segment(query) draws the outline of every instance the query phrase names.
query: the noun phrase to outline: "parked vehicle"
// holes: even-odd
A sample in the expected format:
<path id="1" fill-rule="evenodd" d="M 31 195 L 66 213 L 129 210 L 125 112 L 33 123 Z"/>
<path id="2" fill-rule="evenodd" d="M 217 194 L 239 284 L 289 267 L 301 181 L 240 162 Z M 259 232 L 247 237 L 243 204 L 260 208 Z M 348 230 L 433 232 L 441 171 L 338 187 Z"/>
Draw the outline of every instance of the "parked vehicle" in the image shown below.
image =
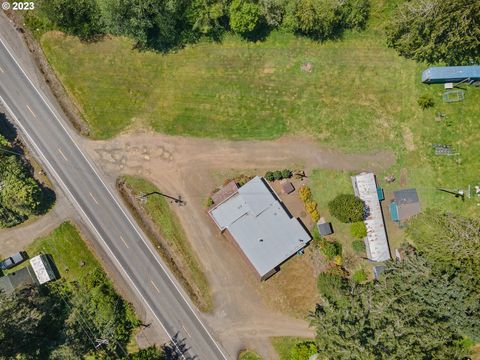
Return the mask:
<path id="1" fill-rule="evenodd" d="M 0 269 L 2 270 L 6 270 L 11 268 L 21 263 L 27 259 L 28 257 L 26 253 L 22 251 L 23 252 L 18 252 L 14 254 L 0 262 Z"/>

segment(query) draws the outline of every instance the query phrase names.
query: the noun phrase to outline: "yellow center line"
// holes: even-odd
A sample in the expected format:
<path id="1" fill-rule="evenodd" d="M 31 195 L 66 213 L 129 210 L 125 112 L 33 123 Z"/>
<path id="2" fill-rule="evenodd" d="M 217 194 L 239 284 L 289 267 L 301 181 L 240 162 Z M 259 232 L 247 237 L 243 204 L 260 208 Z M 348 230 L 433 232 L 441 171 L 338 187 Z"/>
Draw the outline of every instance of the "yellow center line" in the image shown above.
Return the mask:
<path id="1" fill-rule="evenodd" d="M 27 108 L 34 117 L 36 118 L 36 115 L 35 114 L 27 104 L 26 106 Z"/>
<path id="2" fill-rule="evenodd" d="M 158 293 L 160 293 L 159 289 L 158 288 L 152 280 L 151 279 L 151 283 Z"/>
<path id="3" fill-rule="evenodd" d="M 66 161 L 68 161 L 67 157 L 66 157 L 60 148 L 57 148 L 59 152 L 65 160 Z"/>
<path id="4" fill-rule="evenodd" d="M 98 202 L 91 192 L 89 193 L 92 198 L 97 205 L 100 204 Z"/>
<path id="5" fill-rule="evenodd" d="M 126 242 L 124 238 L 121 236 L 120 237 L 120 238 L 123 242 L 128 249 L 129 247 Z"/>

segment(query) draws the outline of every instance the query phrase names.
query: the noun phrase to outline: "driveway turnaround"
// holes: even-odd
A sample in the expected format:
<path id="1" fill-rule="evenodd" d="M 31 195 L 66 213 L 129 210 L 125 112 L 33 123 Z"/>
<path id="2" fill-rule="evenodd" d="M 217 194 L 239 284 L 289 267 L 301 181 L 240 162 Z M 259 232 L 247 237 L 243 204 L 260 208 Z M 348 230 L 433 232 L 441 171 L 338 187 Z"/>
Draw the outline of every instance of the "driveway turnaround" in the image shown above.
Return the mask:
<path id="1" fill-rule="evenodd" d="M 29 145 L 69 197 L 95 236 L 95 240 L 102 246 L 117 268 L 161 325 L 185 359 L 200 359 L 205 360 L 226 359 L 226 355 L 200 319 L 184 293 L 156 253 L 144 235 L 120 204 L 114 191 L 105 184 L 98 172 L 75 142 L 66 126 L 66 122 L 24 72 L 3 40 L 0 38 L 0 100 L 15 121 Z"/>

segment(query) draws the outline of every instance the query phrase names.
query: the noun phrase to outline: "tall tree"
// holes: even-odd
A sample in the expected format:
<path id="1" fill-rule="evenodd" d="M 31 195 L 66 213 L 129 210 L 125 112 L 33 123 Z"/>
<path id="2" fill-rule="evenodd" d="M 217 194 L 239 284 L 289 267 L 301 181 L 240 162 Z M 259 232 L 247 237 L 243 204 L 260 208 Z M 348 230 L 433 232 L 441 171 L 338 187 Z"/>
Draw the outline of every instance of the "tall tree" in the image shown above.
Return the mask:
<path id="1" fill-rule="evenodd" d="M 186 19 L 186 9 L 188 4 L 188 0 L 106 0 L 101 2 L 101 8 L 106 30 L 115 35 L 124 35 L 129 36 L 135 40 L 139 48 L 152 48 L 161 51 L 166 51 L 183 45 L 190 34 L 191 29 Z"/>
<path id="2" fill-rule="evenodd" d="M 258 4 L 252 1 L 248 0 L 233 0 L 231 4 L 229 9 L 230 21 L 230 26 L 232 29 L 234 31 L 241 34 L 245 34 L 251 32 L 255 29 L 258 24 L 260 17 L 260 10 Z"/>
<path id="3" fill-rule="evenodd" d="M 80 37 L 81 39 L 88 40 L 103 32 L 99 9 L 96 0 L 77 0 L 73 1 L 69 0 L 41 0 L 39 7 L 42 12 L 46 14 L 47 17 L 63 31 Z"/>
<path id="4" fill-rule="evenodd" d="M 462 346 L 463 332 L 462 327 L 467 324 L 469 328 L 480 327 L 480 318 L 479 305 L 472 302 L 468 291 L 464 291 L 461 280 L 454 276 L 447 276 L 433 271 L 426 258 L 412 252 L 401 262 L 388 262 L 385 274 L 379 281 L 360 285 L 350 285 L 350 289 L 344 292 L 344 300 L 328 301 L 328 295 L 311 316 L 312 323 L 317 329 L 317 344 L 320 351 L 334 358 L 343 359 L 406 359 L 459 359 L 469 351 Z"/>
<path id="5" fill-rule="evenodd" d="M 419 61 L 431 63 L 446 63 L 450 65 L 461 65 L 480 61 L 480 2 L 476 0 L 412 0 L 404 3 L 394 12 L 387 28 L 387 44 L 397 50 L 400 55 Z"/>

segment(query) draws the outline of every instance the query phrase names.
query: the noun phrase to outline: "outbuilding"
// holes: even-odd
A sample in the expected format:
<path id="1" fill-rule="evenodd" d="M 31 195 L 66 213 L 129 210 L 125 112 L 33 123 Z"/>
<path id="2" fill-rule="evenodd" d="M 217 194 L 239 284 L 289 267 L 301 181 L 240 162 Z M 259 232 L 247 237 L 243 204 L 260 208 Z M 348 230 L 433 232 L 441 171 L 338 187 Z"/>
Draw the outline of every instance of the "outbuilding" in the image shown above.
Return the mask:
<path id="1" fill-rule="evenodd" d="M 394 192 L 394 200 L 389 206 L 391 218 L 393 221 L 400 222 L 407 220 L 413 216 L 421 212 L 421 207 L 418 195 L 416 189 L 413 188 L 409 189 L 405 189 Z"/>
<path id="2" fill-rule="evenodd" d="M 319 232 L 320 236 L 325 236 L 333 234 L 333 230 L 332 226 L 330 222 L 326 222 L 324 218 L 322 217 L 317 223 L 317 228 Z"/>
<path id="3" fill-rule="evenodd" d="M 261 280 L 265 280 L 276 272 L 282 264 L 292 256 L 298 253 L 311 241 L 311 236 L 299 220 L 290 214 L 275 192 L 263 178 L 257 176 L 238 189 L 235 193 L 209 210 L 209 214 L 219 229 L 227 235 L 239 249 L 256 272 Z"/>
<path id="4" fill-rule="evenodd" d="M 452 83 L 456 83 L 464 81 L 480 81 L 480 65 L 474 65 L 472 66 L 455 66 L 435 67 L 431 67 L 422 72 L 422 82 L 426 84 L 437 84 Z"/>

